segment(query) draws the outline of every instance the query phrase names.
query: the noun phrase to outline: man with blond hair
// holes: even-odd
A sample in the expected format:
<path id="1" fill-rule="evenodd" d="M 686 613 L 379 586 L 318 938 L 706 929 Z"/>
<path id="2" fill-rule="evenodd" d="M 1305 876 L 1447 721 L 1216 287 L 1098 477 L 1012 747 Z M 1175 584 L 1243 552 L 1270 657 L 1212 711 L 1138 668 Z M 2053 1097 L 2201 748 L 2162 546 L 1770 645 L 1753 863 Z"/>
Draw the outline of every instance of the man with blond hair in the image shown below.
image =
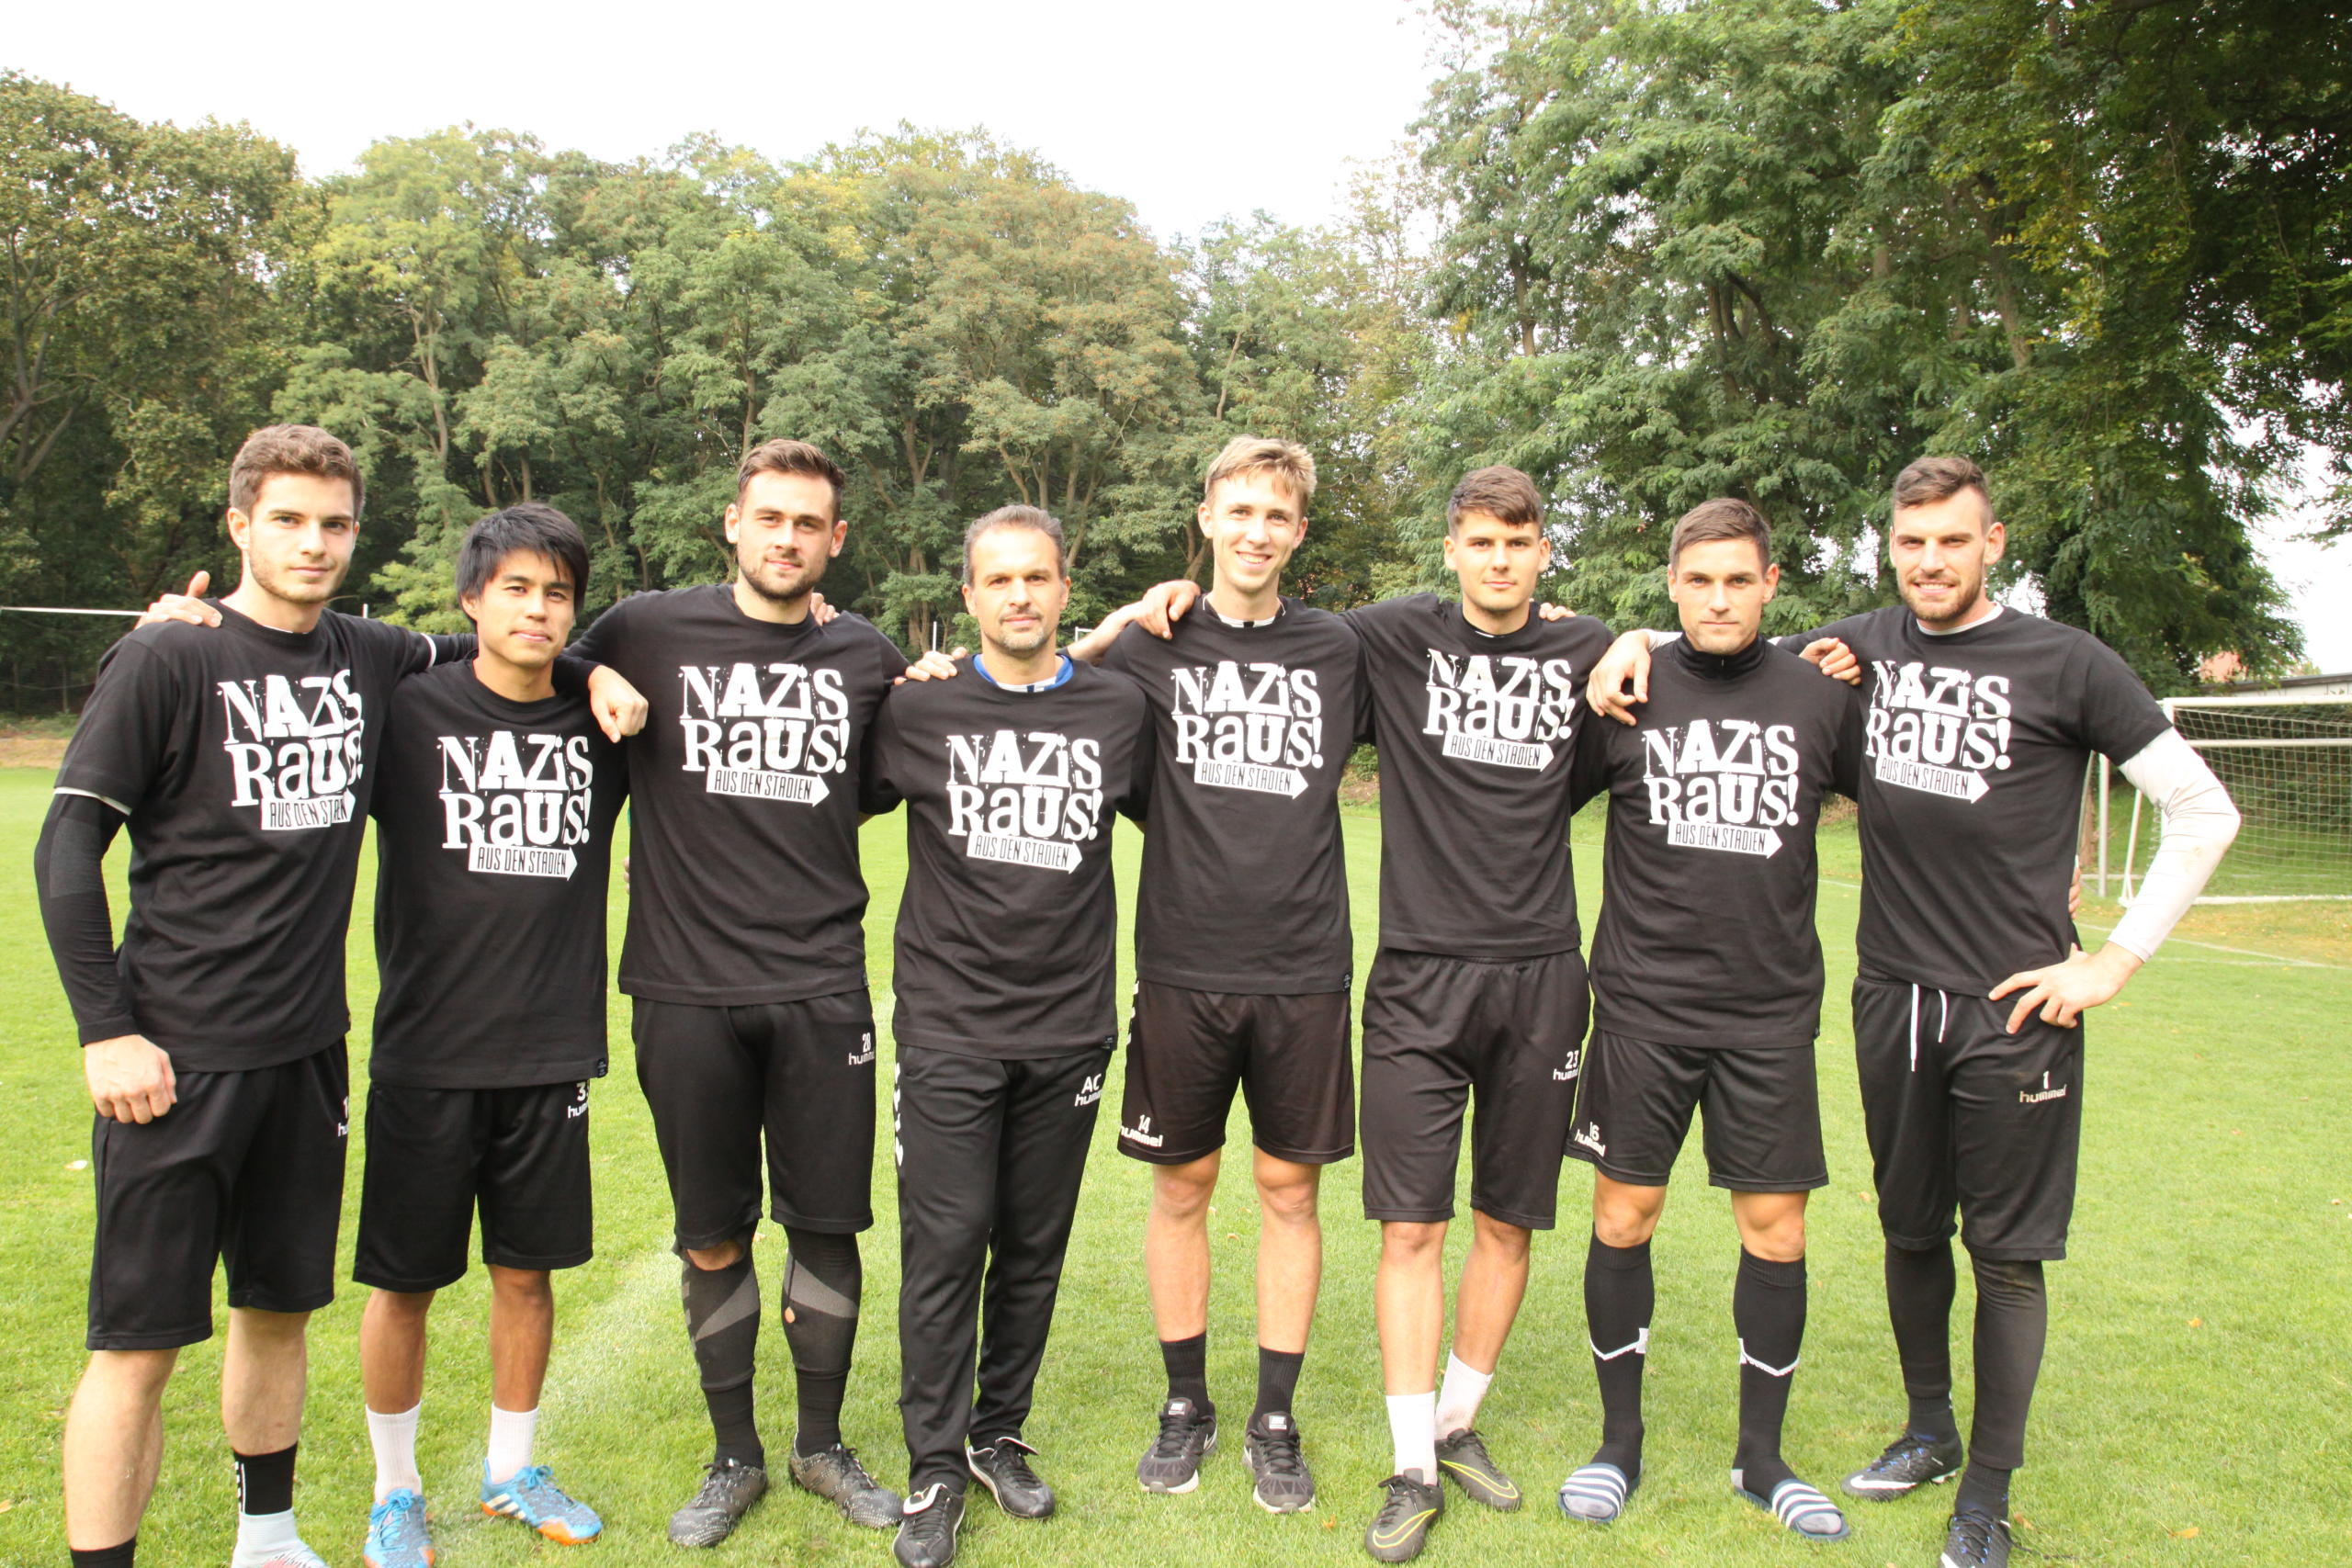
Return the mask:
<path id="1" fill-rule="evenodd" d="M 1203 607 L 1162 638 L 1134 624 L 1140 609 L 1122 610 L 1075 650 L 1139 682 L 1152 704 L 1156 754 L 1137 929 L 1136 985 L 1118 1145 L 1156 1168 L 1146 1239 L 1147 1279 L 1169 1384 L 1157 1435 L 1137 1466 L 1146 1491 L 1189 1493 L 1218 1431 L 1204 1371 L 1210 1269 L 1206 1217 L 1218 1180 L 1227 1113 L 1237 1089 L 1249 1105 L 1261 1225 L 1257 1267 L 1258 1391 L 1244 1440 L 1257 1503 L 1275 1513 L 1304 1510 L 1315 1496 L 1292 1407 L 1322 1271 L 1317 1195 L 1321 1168 L 1353 1154 L 1354 1123 L 1349 1021 L 1352 951 L 1336 793 L 1351 749 L 1367 726 L 1358 640 L 1339 616 L 1282 595 L 1281 572 L 1303 540 L 1316 478 L 1312 457 L 1293 442 L 1242 436 L 1230 441 L 1209 467 L 1197 518 L 1213 551 L 1213 582 Z"/>

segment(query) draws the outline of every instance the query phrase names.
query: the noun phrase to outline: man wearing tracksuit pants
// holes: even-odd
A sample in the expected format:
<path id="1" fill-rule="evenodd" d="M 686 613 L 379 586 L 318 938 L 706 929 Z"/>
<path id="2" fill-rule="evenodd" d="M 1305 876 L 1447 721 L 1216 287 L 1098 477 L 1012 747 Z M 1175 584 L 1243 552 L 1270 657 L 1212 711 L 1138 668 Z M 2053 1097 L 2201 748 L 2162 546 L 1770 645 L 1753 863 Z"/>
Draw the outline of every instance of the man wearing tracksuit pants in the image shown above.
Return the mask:
<path id="1" fill-rule="evenodd" d="M 1038 509 L 1007 506 L 977 521 L 967 534 L 965 598 L 979 626 L 982 652 L 961 678 L 901 684 L 885 703 L 875 731 L 863 805 L 871 813 L 908 805 L 909 872 L 896 932 L 894 1126 L 901 1228 L 901 1406 L 910 1483 L 894 1552 L 905 1568 L 943 1568 L 954 1559 L 968 1477 L 978 1477 L 1009 1516 L 1035 1519 L 1052 1512 L 1055 1495 L 1027 1462 L 1035 1450 L 1023 1439 L 1115 1032 L 1111 812 L 1139 818 L 1151 760 L 1147 697 L 1125 677 L 1074 662 L 1055 645 L 1068 585 L 1060 525 Z"/>

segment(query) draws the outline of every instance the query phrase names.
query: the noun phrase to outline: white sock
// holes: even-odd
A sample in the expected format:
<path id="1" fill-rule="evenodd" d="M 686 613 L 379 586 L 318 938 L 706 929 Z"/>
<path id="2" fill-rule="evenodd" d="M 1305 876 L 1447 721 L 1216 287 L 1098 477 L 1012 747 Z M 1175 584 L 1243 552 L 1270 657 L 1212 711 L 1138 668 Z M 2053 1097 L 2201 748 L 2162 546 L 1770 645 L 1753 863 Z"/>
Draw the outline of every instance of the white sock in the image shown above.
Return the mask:
<path id="1" fill-rule="evenodd" d="M 367 1411 L 367 1422 L 376 1466 L 375 1501 L 380 1505 L 393 1491 L 405 1488 L 422 1494 L 422 1483 L 414 1453 L 422 1403 L 400 1415 L 380 1414 L 371 1408 Z"/>
<path id="2" fill-rule="evenodd" d="M 1474 1427 L 1479 1407 L 1493 1380 L 1494 1372 L 1480 1372 L 1450 1352 L 1436 1407 L 1434 1428 L 1440 1438 Z"/>
<path id="3" fill-rule="evenodd" d="M 256 1562 L 301 1544 L 296 1528 L 294 1512 L 289 1511 L 260 1516 L 240 1513 L 236 1542 L 232 1558 L 232 1568 L 250 1562 Z"/>
<path id="4" fill-rule="evenodd" d="M 486 1478 L 492 1483 L 504 1483 L 531 1463 L 538 1409 L 517 1413 L 503 1409 L 492 1404 L 486 1463 Z"/>
<path id="5" fill-rule="evenodd" d="M 1434 1419 L 1437 1394 L 1430 1393 L 1386 1395 L 1385 1400 L 1394 1451 L 1395 1473 L 1414 1473 L 1426 1484 L 1437 1480 Z"/>

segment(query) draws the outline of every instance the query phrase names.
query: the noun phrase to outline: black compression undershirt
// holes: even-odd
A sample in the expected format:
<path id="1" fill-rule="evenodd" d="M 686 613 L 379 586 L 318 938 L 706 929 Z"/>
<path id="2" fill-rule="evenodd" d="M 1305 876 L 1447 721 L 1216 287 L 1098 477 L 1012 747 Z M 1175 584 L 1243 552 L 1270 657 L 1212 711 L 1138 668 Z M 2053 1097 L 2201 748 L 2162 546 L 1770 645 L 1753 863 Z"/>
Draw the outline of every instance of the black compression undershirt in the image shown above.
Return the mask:
<path id="1" fill-rule="evenodd" d="M 83 1044 L 139 1032 L 130 998 L 118 966 L 110 911 L 103 877 L 103 857 L 124 820 L 120 813 L 94 796 L 77 794 L 55 794 L 36 848 L 35 865 L 42 920 Z"/>

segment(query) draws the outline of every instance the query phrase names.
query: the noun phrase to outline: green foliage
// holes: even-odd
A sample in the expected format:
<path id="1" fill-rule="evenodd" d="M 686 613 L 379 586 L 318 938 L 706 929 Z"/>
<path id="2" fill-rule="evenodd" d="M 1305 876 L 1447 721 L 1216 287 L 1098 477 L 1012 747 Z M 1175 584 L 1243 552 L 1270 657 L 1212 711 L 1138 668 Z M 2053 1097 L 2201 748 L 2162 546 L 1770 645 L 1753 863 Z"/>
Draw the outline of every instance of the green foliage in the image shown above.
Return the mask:
<path id="1" fill-rule="evenodd" d="M 1965 450 L 1988 467 L 2013 543 L 2004 584 L 2109 640 L 2160 688 L 2226 649 L 2252 673 L 2293 667 L 2299 644 L 2247 535 L 2312 447 L 2346 484 L 2322 526 L 2352 532 L 2351 33 L 2332 4 L 2004 0 L 1440 0 L 1443 65 L 1406 159 L 1360 173 L 1345 219 L 1312 231 L 1260 214 L 1162 243 L 1124 203 L 987 134 L 896 128 L 786 163 L 697 136 L 660 156 L 616 164 L 469 126 L 376 143 L 348 174 L 306 184 L 287 152 L 241 128 L 143 126 L 65 88 L 0 73 L 0 220 L 10 378 L 0 392 L 0 593 L 12 603 L 130 604 L 202 566 L 232 576 L 218 525 L 225 453 L 266 418 L 319 422 L 354 443 L 370 482 L 351 597 L 419 626 L 457 626 L 447 584 L 457 538 L 481 512 L 528 497 L 563 507 L 592 538 L 591 613 L 628 592 L 725 575 L 722 515 L 743 450 L 777 434 L 814 440 L 851 471 L 849 543 L 826 588 L 913 648 L 956 639 L 963 526 L 1011 500 L 1051 508 L 1070 532 L 1074 623 L 1091 622 L 1157 579 L 1207 573 L 1193 512 L 1206 458 L 1240 430 L 1296 438 L 1317 456 L 1321 485 L 1289 586 L 1334 608 L 1446 581 L 1437 566 L 1443 497 L 1465 468 L 1499 459 L 1533 471 L 1557 502 L 1558 595 L 1620 624 L 1665 620 L 1660 547 L 1673 518 L 1710 495 L 1747 495 L 1775 518 L 1785 577 L 1776 631 L 1891 599 L 1877 547 L 1892 474 L 1923 451 Z M 2 618 L 0 659 L 50 662 L 67 689 L 115 628 Z"/>
<path id="2" fill-rule="evenodd" d="M 1532 1 L 1443 8 L 1456 54 L 1422 124 L 1425 160 L 1449 222 L 1430 286 L 1432 312 L 1453 329 L 1430 393 L 1419 468 L 1434 476 L 1477 459 L 1514 460 L 1546 478 L 1566 509 L 1571 588 L 1584 606 L 1623 620 L 1662 617 L 1662 530 L 1696 501 L 1725 492 L 1756 500 L 1783 530 L 1784 629 L 1891 597 L 1873 558 L 1892 473 L 1924 450 L 1965 450 L 1986 465 L 2014 541 L 2009 577 L 2030 580 L 2051 613 L 2107 637 L 2159 686 L 2179 683 L 2207 652 L 2235 648 L 2256 671 L 2291 661 L 2299 643 L 2246 537 L 2299 438 L 2344 451 L 2346 38 L 2334 7 L 2243 3 L 2165 8 L 2123 0 L 2059 8 L 2021 0 Z"/>

